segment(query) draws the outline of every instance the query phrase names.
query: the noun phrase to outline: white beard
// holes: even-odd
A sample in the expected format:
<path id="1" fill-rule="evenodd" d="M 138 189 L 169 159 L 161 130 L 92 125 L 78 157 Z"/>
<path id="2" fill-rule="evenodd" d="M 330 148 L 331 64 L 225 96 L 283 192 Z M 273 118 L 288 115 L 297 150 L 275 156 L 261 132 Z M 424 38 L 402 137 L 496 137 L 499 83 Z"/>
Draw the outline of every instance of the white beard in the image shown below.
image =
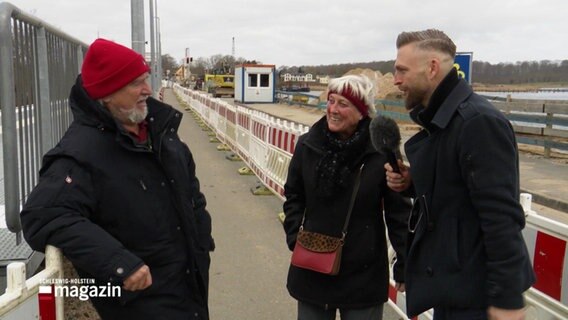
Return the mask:
<path id="1" fill-rule="evenodd" d="M 141 110 L 137 108 L 134 108 L 130 110 L 126 110 L 122 108 L 114 109 L 109 108 L 113 116 L 120 121 L 118 122 L 127 123 L 138 124 L 144 121 L 148 113 L 147 105 Z"/>
<path id="2" fill-rule="evenodd" d="M 128 120 L 129 120 L 133 123 L 139 124 L 139 123 L 143 122 L 146 117 L 148 113 L 148 111 L 147 107 L 144 107 L 144 109 L 140 110 L 136 108 L 132 109 L 127 115 Z"/>

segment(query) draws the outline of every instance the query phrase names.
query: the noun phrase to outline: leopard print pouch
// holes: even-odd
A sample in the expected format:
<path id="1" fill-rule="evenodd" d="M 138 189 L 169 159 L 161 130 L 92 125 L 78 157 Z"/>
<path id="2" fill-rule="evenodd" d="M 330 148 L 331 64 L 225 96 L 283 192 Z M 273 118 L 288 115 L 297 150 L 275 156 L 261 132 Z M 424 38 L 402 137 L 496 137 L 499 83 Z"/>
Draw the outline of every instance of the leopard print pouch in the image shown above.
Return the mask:
<path id="1" fill-rule="evenodd" d="M 332 252 L 337 250 L 339 246 L 343 246 L 343 239 L 326 235 L 319 233 L 307 231 L 301 229 L 298 233 L 296 241 L 300 243 L 303 247 L 311 251 L 316 252 Z"/>

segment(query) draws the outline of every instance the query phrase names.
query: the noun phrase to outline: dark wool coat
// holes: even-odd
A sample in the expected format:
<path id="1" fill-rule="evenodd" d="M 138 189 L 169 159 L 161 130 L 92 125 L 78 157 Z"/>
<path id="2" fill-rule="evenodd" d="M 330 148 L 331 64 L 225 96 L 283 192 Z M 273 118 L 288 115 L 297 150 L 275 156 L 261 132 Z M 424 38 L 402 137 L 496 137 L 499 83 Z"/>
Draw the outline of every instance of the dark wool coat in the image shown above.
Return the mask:
<path id="1" fill-rule="evenodd" d="M 535 281 L 528 253 L 521 232 L 525 224 L 524 214 L 519 202 L 519 176 L 518 153 L 514 131 L 507 119 L 486 100 L 474 93 L 468 84 L 454 73 L 450 73 L 434 93 L 427 109 L 418 106 L 411 113 L 412 118 L 427 129 L 419 132 L 405 143 L 406 154 L 409 160 L 415 195 L 419 197 L 425 194 L 428 211 L 422 218 L 413 239 L 409 239 L 409 251 L 406 263 L 407 314 L 412 317 L 432 307 L 471 308 L 485 308 L 489 305 L 509 309 L 523 307 L 523 293 Z"/>
<path id="2" fill-rule="evenodd" d="M 325 115 L 304 135 L 300 137 L 290 164 L 285 190 L 286 200 L 283 207 L 286 215 L 284 226 L 289 249 L 293 250 L 304 211 L 306 211 L 305 230 L 317 232 L 339 237 L 343 226 L 352 194 L 356 173 L 363 162 L 365 163 L 358 192 L 343 249 L 339 275 L 331 276 L 296 267 L 291 265 L 289 270 L 287 286 L 290 294 L 298 300 L 327 307 L 356 308 L 379 305 L 387 301 L 388 296 L 389 274 L 385 224 L 383 218 L 383 210 L 389 233 L 389 237 L 397 253 L 397 260 L 394 277 L 399 282 L 404 282 L 403 275 L 406 231 L 410 204 L 409 200 L 390 190 L 386 185 L 384 165 L 386 157 L 374 150 L 367 134 L 364 138 L 367 142 L 365 149 L 351 165 L 353 173 L 346 183 L 347 187 L 330 198 L 322 198 L 316 195 L 316 166 L 323 154 L 322 148 L 326 138 L 322 130 L 327 125 Z"/>
<path id="3" fill-rule="evenodd" d="M 147 99 L 149 113 L 147 117 L 150 146 L 138 144 L 116 124 L 107 109 L 88 97 L 82 87 L 80 77 L 71 91 L 70 103 L 75 119 L 57 146 L 45 155 L 38 184 L 30 195 L 21 214 L 24 237 L 34 250 L 43 251 L 48 244 L 58 247 L 73 264 L 82 278 L 94 278 L 98 283 L 119 285 L 144 263 L 149 266 L 153 283 L 148 289 L 134 292 L 123 290 L 120 298 L 93 299 L 94 306 L 104 319 L 190 319 L 208 319 L 207 302 L 207 287 L 209 263 L 209 251 L 213 249 L 210 214 L 205 209 L 206 203 L 195 174 L 195 165 L 188 147 L 178 138 L 177 131 L 183 114 L 152 98 Z"/>

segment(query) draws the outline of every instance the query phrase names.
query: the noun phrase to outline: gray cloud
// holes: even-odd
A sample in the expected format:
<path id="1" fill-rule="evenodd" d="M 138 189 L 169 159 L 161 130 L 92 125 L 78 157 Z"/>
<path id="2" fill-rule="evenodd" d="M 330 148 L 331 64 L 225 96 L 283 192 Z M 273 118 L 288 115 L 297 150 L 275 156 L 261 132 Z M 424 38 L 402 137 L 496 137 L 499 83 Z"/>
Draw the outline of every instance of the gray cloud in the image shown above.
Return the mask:
<path id="1" fill-rule="evenodd" d="M 395 59 L 394 41 L 400 31 L 417 30 L 433 27 L 444 30 L 455 40 L 459 51 L 473 51 L 475 59 L 494 63 L 539 60 L 555 60 L 568 59 L 565 30 L 568 30 L 568 20 L 564 17 L 568 9 L 568 0 L 483 0 L 473 1 L 455 0 L 451 2 L 443 0 L 355 0 L 350 2 L 334 0 L 321 1 L 309 0 L 268 1 L 262 0 L 228 0 L 206 1 L 168 0 L 158 2 L 158 14 L 160 18 L 162 37 L 162 52 L 181 60 L 188 46 L 193 57 L 208 57 L 215 54 L 231 54 L 232 37 L 236 38 L 236 56 L 278 65 L 313 65 Z M 131 43 L 130 0 L 51 0 L 21 0 L 13 3 L 24 11 L 33 13 L 40 18 L 81 40 L 90 44 L 98 35 L 127 45 Z M 146 12 L 148 16 L 148 1 L 145 0 Z"/>

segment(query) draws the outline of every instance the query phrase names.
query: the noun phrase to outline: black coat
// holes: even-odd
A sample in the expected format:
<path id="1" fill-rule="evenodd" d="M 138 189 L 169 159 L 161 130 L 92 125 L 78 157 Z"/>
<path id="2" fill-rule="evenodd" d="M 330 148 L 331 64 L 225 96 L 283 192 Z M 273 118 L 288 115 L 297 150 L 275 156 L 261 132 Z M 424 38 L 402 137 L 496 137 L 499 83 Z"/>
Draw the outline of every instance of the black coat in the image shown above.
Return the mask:
<path id="1" fill-rule="evenodd" d="M 414 120 L 428 128 L 410 138 L 404 146 L 410 163 L 415 195 L 419 197 L 425 195 L 428 210 L 418 224 L 416 233 L 409 240 L 409 250 L 406 263 L 407 310 L 409 316 L 414 316 L 432 307 L 475 308 L 485 308 L 489 305 L 510 309 L 523 307 L 522 293 L 529 288 L 534 281 L 530 260 L 521 232 L 525 224 L 524 214 L 519 202 L 519 176 L 518 153 L 514 131 L 506 118 L 485 99 L 475 94 L 467 83 L 451 73 L 433 95 L 432 100 L 437 100 L 440 104 L 427 107 L 437 110 L 430 121 L 423 123 L 419 115 L 426 110 L 419 106 L 410 113 Z M 455 84 L 451 83 L 454 76 Z"/>
<path id="2" fill-rule="evenodd" d="M 187 319 L 189 314 L 199 313 L 198 319 L 208 319 L 207 302 L 207 287 L 209 263 L 209 251 L 213 249 L 210 214 L 205 209 L 206 203 L 195 174 L 195 164 L 190 151 L 176 134 L 183 114 L 152 98 L 147 99 L 149 113 L 147 119 L 151 146 L 137 144 L 115 121 L 105 107 L 89 98 L 82 89 L 80 76 L 71 91 L 70 103 L 75 119 L 59 143 L 44 156 L 39 182 L 30 195 L 21 214 L 24 237 L 34 250 L 43 251 L 48 244 L 58 247 L 73 264 L 81 277 L 95 279 L 98 283 L 119 285 L 144 263 L 149 266 L 153 281 L 153 285 L 144 291 L 129 292 L 123 289 L 121 299 L 93 299 L 93 303 L 103 318 L 170 319 Z"/>
<path id="3" fill-rule="evenodd" d="M 326 138 L 322 128 L 327 125 L 325 116 L 312 127 L 308 133 L 300 137 L 290 164 L 285 189 L 284 211 L 286 215 L 284 224 L 289 250 L 293 249 L 304 212 L 306 211 L 305 229 L 334 236 L 340 236 L 352 194 L 356 174 L 362 162 L 365 163 L 358 192 L 343 249 L 339 275 L 333 276 L 325 275 L 290 265 L 287 286 L 290 294 L 298 300 L 327 307 L 356 308 L 378 305 L 387 301 L 388 295 L 389 274 L 385 224 L 383 218 L 383 206 L 385 212 L 384 217 L 389 228 L 389 237 L 397 253 L 398 258 L 394 276 L 397 281 L 404 282 L 403 276 L 405 241 L 410 203 L 407 199 L 390 190 L 386 185 L 384 165 L 386 157 L 374 150 L 371 144 L 367 133 L 365 149 L 351 166 L 354 172 L 346 183 L 347 187 L 335 196 L 323 199 L 316 195 L 316 166 L 323 153 L 322 146 Z"/>

